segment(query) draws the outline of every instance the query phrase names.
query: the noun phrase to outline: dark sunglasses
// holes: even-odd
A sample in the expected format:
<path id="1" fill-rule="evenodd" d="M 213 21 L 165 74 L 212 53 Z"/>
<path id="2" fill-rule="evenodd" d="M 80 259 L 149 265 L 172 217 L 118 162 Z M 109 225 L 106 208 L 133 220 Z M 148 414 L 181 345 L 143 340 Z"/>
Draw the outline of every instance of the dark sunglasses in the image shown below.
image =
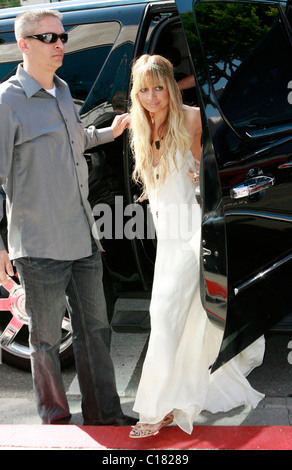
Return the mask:
<path id="1" fill-rule="evenodd" d="M 56 43 L 59 37 L 63 44 L 67 43 L 68 39 L 68 34 L 66 33 L 62 33 L 58 35 L 59 34 L 53 33 L 45 33 L 41 34 L 38 34 L 26 36 L 26 38 L 32 38 L 37 39 L 47 44 L 54 43 Z"/>

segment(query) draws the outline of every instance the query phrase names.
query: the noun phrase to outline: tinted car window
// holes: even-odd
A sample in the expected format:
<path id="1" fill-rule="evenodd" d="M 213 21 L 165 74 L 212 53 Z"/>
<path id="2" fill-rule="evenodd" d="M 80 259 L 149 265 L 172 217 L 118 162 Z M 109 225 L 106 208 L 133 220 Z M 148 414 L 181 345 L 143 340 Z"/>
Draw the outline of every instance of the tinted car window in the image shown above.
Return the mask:
<path id="1" fill-rule="evenodd" d="M 10 32 L 0 33 L 0 80 L 1 82 L 9 78 L 9 76 L 13 74 L 17 64 L 21 61 L 22 57 L 15 40 L 14 31 L 8 31 Z"/>
<path id="2" fill-rule="evenodd" d="M 226 3 L 215 3 L 199 4 L 196 10 L 197 24 L 205 52 L 208 69 L 223 115 L 237 131 L 244 131 L 253 136 L 259 136 L 268 131 L 275 131 L 274 127 L 281 127 L 277 130 L 284 130 L 286 125 L 290 125 L 292 117 L 292 108 L 287 99 L 288 93 L 287 88 L 292 75 L 291 58 L 291 48 L 289 38 L 282 21 L 277 6 L 269 5 Z"/>
<path id="3" fill-rule="evenodd" d="M 101 22 L 103 23 L 84 24 L 76 26 L 72 28 L 65 28 L 69 34 L 69 40 L 66 46 L 66 53 L 62 67 L 58 71 L 58 75 L 62 78 L 69 84 L 74 101 L 83 103 L 89 93 L 91 88 L 103 65 L 120 30 L 120 26 L 118 22 Z"/>
<path id="4" fill-rule="evenodd" d="M 69 40 L 66 46 L 66 53 L 64 58 L 63 65 L 58 71 L 58 75 L 68 83 L 74 100 L 80 107 L 86 99 L 113 45 L 120 31 L 120 24 L 116 21 L 106 22 L 69 26 L 71 27 L 64 27 L 69 34 Z M 0 33 L 0 80 L 4 81 L 14 72 L 17 65 L 22 59 L 22 57 L 15 40 L 14 31 Z"/>
<path id="5" fill-rule="evenodd" d="M 92 88 L 81 111 L 81 116 L 85 124 L 88 125 L 92 124 L 96 119 L 98 117 L 106 111 L 105 107 L 112 102 L 117 93 L 126 91 L 129 77 L 130 67 L 130 62 L 132 55 L 132 46 L 127 43 L 123 43 L 119 48 L 112 52 L 109 61 L 105 63 L 103 68 Z M 124 99 L 123 107 L 118 110 L 125 111 L 125 101 Z"/>

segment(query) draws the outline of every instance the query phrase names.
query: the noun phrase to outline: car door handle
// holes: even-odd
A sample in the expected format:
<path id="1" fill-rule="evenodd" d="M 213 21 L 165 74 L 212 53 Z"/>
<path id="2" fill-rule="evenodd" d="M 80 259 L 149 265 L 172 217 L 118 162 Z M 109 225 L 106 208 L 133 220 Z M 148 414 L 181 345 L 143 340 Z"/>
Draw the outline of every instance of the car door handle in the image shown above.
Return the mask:
<path id="1" fill-rule="evenodd" d="M 256 176 L 248 179 L 239 185 L 234 187 L 230 190 L 230 194 L 231 198 L 236 199 L 247 197 L 266 189 L 274 185 L 275 178 L 262 175 L 260 176 Z"/>

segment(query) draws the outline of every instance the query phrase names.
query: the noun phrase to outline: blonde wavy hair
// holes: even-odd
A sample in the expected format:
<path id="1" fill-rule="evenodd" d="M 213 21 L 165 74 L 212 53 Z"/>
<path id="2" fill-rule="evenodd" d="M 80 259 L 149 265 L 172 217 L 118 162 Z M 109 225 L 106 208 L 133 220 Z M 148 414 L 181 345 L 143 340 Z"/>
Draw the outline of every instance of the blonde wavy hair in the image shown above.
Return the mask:
<path id="1" fill-rule="evenodd" d="M 159 132 L 161 143 L 160 151 L 163 156 L 160 161 L 159 166 L 159 179 L 160 185 L 162 185 L 169 170 L 171 157 L 176 166 L 175 156 L 178 151 L 183 157 L 191 146 L 191 139 L 185 124 L 185 114 L 181 94 L 174 77 L 172 64 L 164 57 L 157 55 L 151 55 L 145 54 L 136 61 L 132 69 L 132 77 L 131 106 L 130 110 L 131 118 L 130 141 L 131 148 L 134 156 L 134 165 L 133 178 L 135 182 L 141 184 L 144 193 L 147 187 L 154 187 L 153 157 L 152 142 L 152 126 L 150 113 L 142 107 L 138 94 L 141 89 L 154 86 L 161 85 L 167 88 L 169 93 L 169 106 L 167 118 Z"/>

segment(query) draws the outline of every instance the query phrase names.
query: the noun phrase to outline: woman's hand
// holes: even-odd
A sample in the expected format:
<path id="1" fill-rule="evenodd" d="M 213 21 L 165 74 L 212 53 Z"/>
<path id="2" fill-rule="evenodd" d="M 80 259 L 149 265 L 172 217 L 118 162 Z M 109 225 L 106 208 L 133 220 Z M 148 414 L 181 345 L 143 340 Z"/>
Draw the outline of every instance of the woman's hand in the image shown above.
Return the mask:
<path id="1" fill-rule="evenodd" d="M 144 193 L 140 196 L 136 195 L 134 198 L 134 203 L 141 203 L 145 201 L 146 200 L 148 200 L 148 196 L 147 193 Z"/>
<path id="2" fill-rule="evenodd" d="M 195 184 L 198 184 L 199 182 L 199 173 L 197 171 L 189 170 L 188 171 L 188 176 L 191 181 Z"/>

